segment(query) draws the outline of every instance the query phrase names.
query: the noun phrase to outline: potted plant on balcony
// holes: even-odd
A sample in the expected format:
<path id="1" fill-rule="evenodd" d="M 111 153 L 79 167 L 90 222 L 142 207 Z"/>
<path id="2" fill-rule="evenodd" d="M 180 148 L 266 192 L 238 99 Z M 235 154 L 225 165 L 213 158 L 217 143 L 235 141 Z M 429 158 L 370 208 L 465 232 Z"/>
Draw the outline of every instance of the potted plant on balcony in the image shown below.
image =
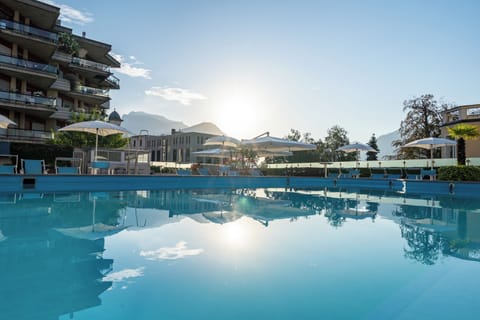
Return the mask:
<path id="1" fill-rule="evenodd" d="M 80 44 L 76 41 L 72 35 L 64 32 L 60 32 L 59 35 L 59 48 L 63 51 L 71 55 L 77 55 L 80 48 Z"/>

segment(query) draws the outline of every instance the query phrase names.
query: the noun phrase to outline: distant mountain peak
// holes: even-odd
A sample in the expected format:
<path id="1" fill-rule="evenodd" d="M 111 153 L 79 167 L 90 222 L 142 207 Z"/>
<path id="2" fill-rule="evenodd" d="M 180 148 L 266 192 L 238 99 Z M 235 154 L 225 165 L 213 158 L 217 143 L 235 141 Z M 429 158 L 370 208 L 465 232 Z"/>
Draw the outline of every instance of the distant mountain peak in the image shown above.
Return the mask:
<path id="1" fill-rule="evenodd" d="M 202 133 L 214 135 L 219 135 L 217 136 L 224 135 L 224 134 L 216 125 L 210 122 L 202 122 L 198 124 L 181 130 L 183 132 L 189 132 Z"/>
<path id="2" fill-rule="evenodd" d="M 181 130 L 188 127 L 183 122 L 170 120 L 165 117 L 160 115 L 152 114 L 141 111 L 132 111 L 127 114 L 124 114 L 122 118 L 123 120 L 122 126 L 127 129 L 132 133 L 137 134 L 143 131 L 147 131 L 149 135 L 163 135 L 170 134 L 172 129 L 177 129 Z"/>

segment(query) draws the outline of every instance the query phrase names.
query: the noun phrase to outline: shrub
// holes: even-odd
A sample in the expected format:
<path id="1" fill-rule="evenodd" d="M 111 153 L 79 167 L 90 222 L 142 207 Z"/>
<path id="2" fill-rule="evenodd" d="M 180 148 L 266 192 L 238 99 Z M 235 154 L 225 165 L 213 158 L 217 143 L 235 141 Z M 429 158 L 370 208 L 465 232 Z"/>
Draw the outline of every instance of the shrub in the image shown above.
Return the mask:
<path id="1" fill-rule="evenodd" d="M 480 168 L 472 166 L 451 166 L 447 167 L 440 167 L 438 170 L 438 180 L 455 181 L 480 181 Z"/>

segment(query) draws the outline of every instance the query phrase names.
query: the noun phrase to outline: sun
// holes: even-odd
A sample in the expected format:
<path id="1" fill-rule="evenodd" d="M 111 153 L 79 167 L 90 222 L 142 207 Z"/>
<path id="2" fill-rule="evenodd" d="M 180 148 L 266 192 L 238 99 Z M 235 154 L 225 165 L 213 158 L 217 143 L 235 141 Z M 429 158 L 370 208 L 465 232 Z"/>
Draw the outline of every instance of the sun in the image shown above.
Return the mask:
<path id="1" fill-rule="evenodd" d="M 235 90 L 234 92 L 222 98 L 217 106 L 216 119 L 215 124 L 216 122 L 225 134 L 240 139 L 249 139 L 260 133 L 260 131 L 264 130 L 265 123 L 264 118 L 264 111 L 266 107 L 260 98 L 252 92 Z"/>

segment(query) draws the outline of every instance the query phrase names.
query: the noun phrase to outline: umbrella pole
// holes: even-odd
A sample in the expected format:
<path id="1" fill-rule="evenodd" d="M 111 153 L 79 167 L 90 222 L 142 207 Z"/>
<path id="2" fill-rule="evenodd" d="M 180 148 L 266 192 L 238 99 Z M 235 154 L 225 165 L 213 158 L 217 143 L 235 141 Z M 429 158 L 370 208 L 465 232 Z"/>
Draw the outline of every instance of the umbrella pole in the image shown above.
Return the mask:
<path id="1" fill-rule="evenodd" d="M 433 170 L 433 149 L 434 151 L 433 146 L 432 144 L 430 150 L 430 154 L 431 158 L 430 156 L 431 164 L 431 170 Z"/>
<path id="2" fill-rule="evenodd" d="M 96 137 L 95 150 L 94 161 L 97 161 L 98 145 L 98 127 L 96 130 Z"/>

